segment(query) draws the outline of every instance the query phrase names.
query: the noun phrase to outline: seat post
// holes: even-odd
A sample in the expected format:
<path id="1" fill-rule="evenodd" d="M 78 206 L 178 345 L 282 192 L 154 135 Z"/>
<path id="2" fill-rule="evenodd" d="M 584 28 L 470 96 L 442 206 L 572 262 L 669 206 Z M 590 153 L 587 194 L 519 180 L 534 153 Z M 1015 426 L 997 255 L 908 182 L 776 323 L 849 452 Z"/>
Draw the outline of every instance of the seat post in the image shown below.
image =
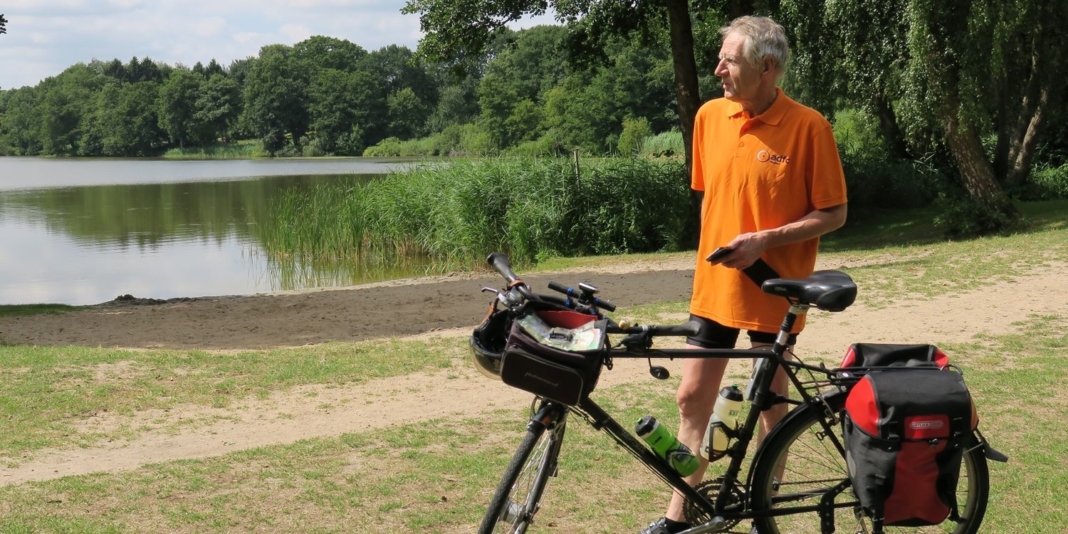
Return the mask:
<path id="1" fill-rule="evenodd" d="M 792 329 L 798 317 L 806 315 L 810 307 L 808 304 L 802 304 L 792 303 L 784 318 L 772 350 L 781 358 L 785 353 L 788 346 L 789 337 Z"/>

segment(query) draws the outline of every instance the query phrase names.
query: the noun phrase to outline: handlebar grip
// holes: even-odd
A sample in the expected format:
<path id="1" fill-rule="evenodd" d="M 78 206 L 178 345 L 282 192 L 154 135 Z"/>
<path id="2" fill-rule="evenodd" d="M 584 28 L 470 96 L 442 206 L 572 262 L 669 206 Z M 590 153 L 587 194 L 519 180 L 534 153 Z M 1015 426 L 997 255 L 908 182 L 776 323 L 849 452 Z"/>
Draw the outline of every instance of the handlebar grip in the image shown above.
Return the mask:
<path id="1" fill-rule="evenodd" d="M 492 252 L 487 258 L 487 263 L 500 273 L 507 281 L 510 284 L 520 279 L 514 272 L 511 267 L 509 259 L 505 254 L 498 252 Z"/>
<path id="2" fill-rule="evenodd" d="M 606 301 L 600 299 L 595 297 L 594 300 L 596 306 L 609 312 L 613 312 L 616 311 L 616 306 L 610 302 Z"/>
<path id="3" fill-rule="evenodd" d="M 695 321 L 689 321 L 685 323 L 677 325 L 654 325 L 650 326 L 650 334 L 656 336 L 696 336 L 700 330 L 700 324 Z"/>
<path id="4" fill-rule="evenodd" d="M 560 293 L 570 296 L 573 291 L 568 287 L 563 285 L 556 282 L 551 281 L 547 284 L 549 288 Z"/>

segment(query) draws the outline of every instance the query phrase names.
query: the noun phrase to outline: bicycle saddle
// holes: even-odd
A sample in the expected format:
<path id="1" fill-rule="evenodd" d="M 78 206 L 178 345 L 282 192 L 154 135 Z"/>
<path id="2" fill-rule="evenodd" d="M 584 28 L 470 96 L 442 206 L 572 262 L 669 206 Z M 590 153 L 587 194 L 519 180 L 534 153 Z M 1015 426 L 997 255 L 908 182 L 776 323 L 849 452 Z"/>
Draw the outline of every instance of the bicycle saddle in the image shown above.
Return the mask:
<path id="1" fill-rule="evenodd" d="M 856 300 L 857 288 L 853 280 L 843 272 L 831 270 L 814 271 L 811 276 L 803 279 L 790 279 L 778 278 L 765 281 L 761 287 L 763 292 L 785 297 L 796 303 L 814 306 L 821 310 L 835 312 L 844 310 Z"/>

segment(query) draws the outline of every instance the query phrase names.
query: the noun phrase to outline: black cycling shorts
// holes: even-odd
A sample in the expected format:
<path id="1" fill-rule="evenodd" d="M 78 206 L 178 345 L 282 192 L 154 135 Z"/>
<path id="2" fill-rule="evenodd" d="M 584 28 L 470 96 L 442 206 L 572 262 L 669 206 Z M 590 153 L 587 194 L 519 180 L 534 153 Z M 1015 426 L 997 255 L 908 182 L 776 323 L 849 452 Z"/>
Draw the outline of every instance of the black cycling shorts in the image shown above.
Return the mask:
<path id="1" fill-rule="evenodd" d="M 740 333 L 740 329 L 725 326 L 713 320 L 691 314 L 690 320 L 698 322 L 701 326 L 698 335 L 687 337 L 687 344 L 709 349 L 722 348 L 730 349 L 735 348 Z M 752 343 L 773 344 L 779 334 L 747 330 L 747 333 Z M 792 346 L 796 344 L 798 334 L 789 334 L 788 345 Z"/>

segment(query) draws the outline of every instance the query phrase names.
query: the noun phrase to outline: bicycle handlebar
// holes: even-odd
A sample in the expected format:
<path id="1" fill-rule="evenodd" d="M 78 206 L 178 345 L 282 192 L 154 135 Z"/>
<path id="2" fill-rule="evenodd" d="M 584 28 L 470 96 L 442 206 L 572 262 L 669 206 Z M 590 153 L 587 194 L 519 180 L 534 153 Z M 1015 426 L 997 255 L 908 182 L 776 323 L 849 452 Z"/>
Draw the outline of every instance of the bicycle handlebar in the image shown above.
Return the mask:
<path id="1" fill-rule="evenodd" d="M 553 290 L 563 294 L 569 297 L 575 297 L 575 291 L 573 288 L 554 282 L 550 281 L 547 286 Z M 587 297 L 590 298 L 594 306 L 611 312 L 616 311 L 616 306 L 610 302 L 591 295 Z"/>
<path id="2" fill-rule="evenodd" d="M 583 292 L 582 297 L 589 299 L 590 303 L 571 303 L 570 298 L 577 295 L 573 288 L 554 282 L 549 282 L 548 287 L 569 297 L 566 301 L 547 295 L 543 296 L 534 293 L 526 283 L 513 271 L 509 259 L 505 254 L 494 252 L 487 257 L 487 263 L 506 279 L 509 292 L 516 291 L 522 296 L 522 300 L 503 299 L 518 304 L 523 300 L 538 301 L 552 301 L 603 317 L 598 308 L 611 312 L 616 310 L 616 306 L 610 302 Z M 673 325 L 639 325 L 622 328 L 609 317 L 609 332 L 647 337 L 664 336 L 695 336 L 699 332 L 700 324 L 694 321 Z"/>

